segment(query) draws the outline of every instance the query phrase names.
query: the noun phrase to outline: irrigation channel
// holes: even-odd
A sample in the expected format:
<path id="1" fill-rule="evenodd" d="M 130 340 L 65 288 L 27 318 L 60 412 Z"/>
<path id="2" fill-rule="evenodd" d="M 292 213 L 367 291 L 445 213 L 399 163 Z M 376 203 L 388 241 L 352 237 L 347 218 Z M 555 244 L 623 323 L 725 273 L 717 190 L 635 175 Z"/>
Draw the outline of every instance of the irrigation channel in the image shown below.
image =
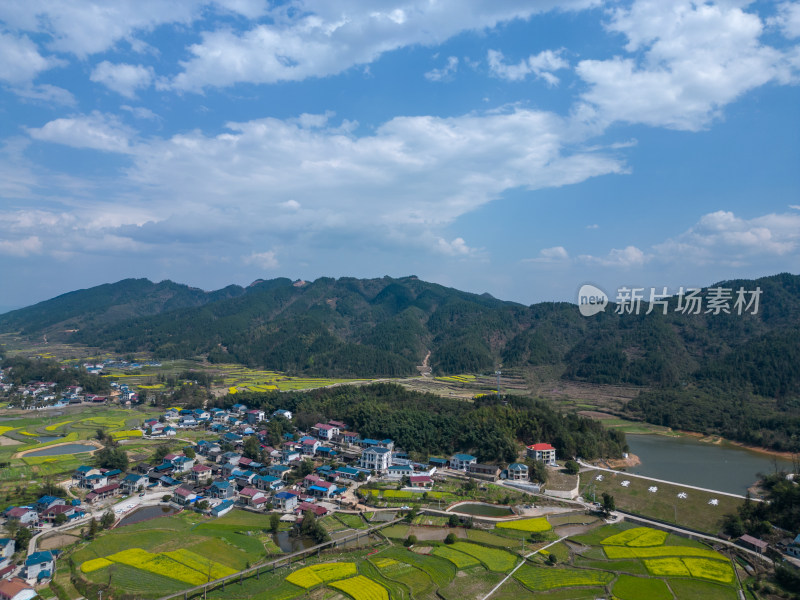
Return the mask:
<path id="1" fill-rule="evenodd" d="M 225 583 L 236 582 L 241 582 L 244 578 L 253 574 L 258 578 L 260 573 L 270 569 L 274 570 L 280 567 L 288 567 L 294 558 L 312 554 L 330 546 L 334 547 L 345 544 L 354 540 L 358 541 L 361 537 L 369 537 L 373 532 L 402 521 L 402 517 L 383 523 L 367 529 L 358 531 L 354 534 L 319 544 L 276 559 L 241 571 L 225 577 L 159 598 L 158 600 L 169 600 L 182 597 L 186 600 L 190 597 L 202 591 L 204 599 L 209 589 L 221 586 L 224 591 Z"/>

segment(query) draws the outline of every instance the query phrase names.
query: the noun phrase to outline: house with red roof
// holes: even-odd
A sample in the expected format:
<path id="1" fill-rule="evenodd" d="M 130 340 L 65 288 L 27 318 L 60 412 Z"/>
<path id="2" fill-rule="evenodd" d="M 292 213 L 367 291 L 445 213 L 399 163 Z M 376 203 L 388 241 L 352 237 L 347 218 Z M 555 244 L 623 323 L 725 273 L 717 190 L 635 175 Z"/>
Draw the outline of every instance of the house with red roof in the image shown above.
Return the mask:
<path id="1" fill-rule="evenodd" d="M 527 447 L 527 457 L 537 461 L 542 460 L 546 465 L 556 466 L 556 452 L 554 447 L 546 443 L 536 443 Z"/>
<path id="2" fill-rule="evenodd" d="M 300 515 L 304 514 L 307 511 L 311 511 L 317 518 L 322 517 L 328 514 L 328 509 L 319 505 L 306 502 L 301 502 L 296 506 L 294 510 L 295 514 Z"/>

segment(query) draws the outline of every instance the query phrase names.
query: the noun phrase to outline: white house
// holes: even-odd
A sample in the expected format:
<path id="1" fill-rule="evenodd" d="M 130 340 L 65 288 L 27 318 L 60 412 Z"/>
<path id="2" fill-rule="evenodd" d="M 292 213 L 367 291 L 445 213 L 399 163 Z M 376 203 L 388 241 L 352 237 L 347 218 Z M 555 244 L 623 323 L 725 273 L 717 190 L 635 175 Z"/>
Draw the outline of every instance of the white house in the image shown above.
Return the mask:
<path id="1" fill-rule="evenodd" d="M 450 458 L 450 467 L 455 470 L 459 470 L 466 471 L 469 465 L 477 463 L 477 458 L 471 455 L 465 454 L 456 454 Z"/>
<path id="2" fill-rule="evenodd" d="M 381 473 L 387 471 L 391 464 L 391 458 L 392 452 L 388 448 L 376 447 L 372 447 L 363 451 L 360 460 L 360 465 L 362 468 Z"/>

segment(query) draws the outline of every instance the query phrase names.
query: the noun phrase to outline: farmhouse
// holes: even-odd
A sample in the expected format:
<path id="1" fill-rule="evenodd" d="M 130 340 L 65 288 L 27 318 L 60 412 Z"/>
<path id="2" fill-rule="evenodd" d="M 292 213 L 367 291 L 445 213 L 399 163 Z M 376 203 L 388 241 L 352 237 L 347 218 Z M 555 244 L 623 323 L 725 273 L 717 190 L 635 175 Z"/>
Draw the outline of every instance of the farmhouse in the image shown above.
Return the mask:
<path id="1" fill-rule="evenodd" d="M 55 573 L 55 558 L 51 551 L 41 551 L 29 555 L 25 562 L 25 574 L 27 580 L 39 580 L 48 579 Z"/>
<path id="2" fill-rule="evenodd" d="M 0 600 L 29 600 L 38 596 L 36 591 L 23 580 L 19 578 L 15 577 L 0 581 Z"/>
<path id="3" fill-rule="evenodd" d="M 546 443 L 537 443 L 527 447 L 527 457 L 537 461 L 542 460 L 546 465 L 556 466 L 556 452 L 554 447 Z"/>
<path id="4" fill-rule="evenodd" d="M 451 457 L 450 462 L 451 469 L 457 470 L 466 471 L 469 465 L 477 463 L 477 458 L 471 455 L 465 454 L 456 454 Z"/>
<path id="5" fill-rule="evenodd" d="M 391 450 L 381 447 L 376 446 L 364 450 L 361 455 L 360 464 L 362 468 L 381 473 L 387 471 L 391 463 Z"/>
<path id="6" fill-rule="evenodd" d="M 529 481 L 529 471 L 528 466 L 522 463 L 513 463 L 508 466 L 507 473 L 507 479 L 513 481 Z"/>

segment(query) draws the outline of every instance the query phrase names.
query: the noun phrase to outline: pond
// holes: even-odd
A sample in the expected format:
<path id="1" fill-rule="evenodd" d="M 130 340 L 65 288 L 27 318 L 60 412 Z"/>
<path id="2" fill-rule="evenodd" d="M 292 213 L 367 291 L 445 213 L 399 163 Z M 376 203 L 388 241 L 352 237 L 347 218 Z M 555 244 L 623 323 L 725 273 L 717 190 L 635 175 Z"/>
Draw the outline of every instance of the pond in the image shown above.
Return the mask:
<path id="1" fill-rule="evenodd" d="M 74 454 L 93 451 L 97 449 L 95 446 L 84 444 L 64 444 L 62 445 L 54 446 L 31 452 L 24 456 L 29 457 L 56 456 L 70 454 Z"/>
<path id="2" fill-rule="evenodd" d="M 637 435 L 629 434 L 626 439 L 631 452 L 639 457 L 642 464 L 625 470 L 631 473 L 736 494 L 744 495 L 749 487 L 757 481 L 759 473 L 772 473 L 776 470 L 792 471 L 792 460 L 749 450 L 724 442 L 718 444 L 702 442 L 690 436 Z"/>
<path id="3" fill-rule="evenodd" d="M 477 516 L 496 517 L 503 517 L 510 516 L 514 514 L 512 510 L 508 506 L 494 505 L 482 503 L 462 503 L 449 509 L 448 512 Z"/>
<path id="4" fill-rule="evenodd" d="M 121 519 L 118 526 L 123 526 L 174 514 L 180 511 L 176 508 L 171 506 L 149 506 L 138 509 L 132 512 Z"/>
<path id="5" fill-rule="evenodd" d="M 292 553 L 312 547 L 317 544 L 312 539 L 305 537 L 295 537 L 291 535 L 289 531 L 281 531 L 273 535 L 273 539 L 283 552 L 288 553 Z"/>

